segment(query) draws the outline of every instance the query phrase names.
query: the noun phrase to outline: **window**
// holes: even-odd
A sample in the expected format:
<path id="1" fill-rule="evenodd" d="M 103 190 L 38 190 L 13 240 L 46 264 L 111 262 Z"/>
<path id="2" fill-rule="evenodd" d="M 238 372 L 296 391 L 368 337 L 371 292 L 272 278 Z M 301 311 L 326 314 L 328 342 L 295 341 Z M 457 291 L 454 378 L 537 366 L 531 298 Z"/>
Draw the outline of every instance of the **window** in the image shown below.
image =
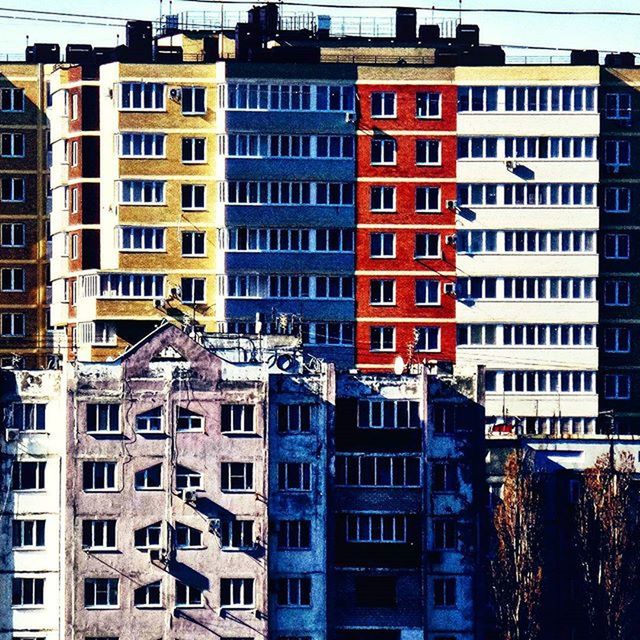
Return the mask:
<path id="1" fill-rule="evenodd" d="M 620 120 L 626 122 L 630 122 L 632 117 L 631 94 L 629 93 L 607 93 L 605 96 L 605 118 L 609 120 Z"/>
<path id="2" fill-rule="evenodd" d="M 21 158 L 25 156 L 25 136 L 21 133 L 2 133 L 0 136 L 0 156 L 5 157 Z"/>
<path id="3" fill-rule="evenodd" d="M 456 606 L 456 578 L 434 578 L 433 583 L 434 607 L 452 607 Z"/>
<path id="4" fill-rule="evenodd" d="M 134 485 L 136 490 L 144 490 L 161 489 L 163 485 L 162 482 L 162 464 L 157 464 L 150 467 L 137 471 L 134 476 Z"/>
<path id="5" fill-rule="evenodd" d="M 479 254 L 480 253 L 492 253 L 497 251 L 497 231 L 465 231 L 461 230 L 456 233 L 456 250 L 461 253 Z M 525 232 L 505 232 L 505 251 L 508 251 L 507 245 L 509 245 L 510 234 L 527 233 Z"/>
<path id="6" fill-rule="evenodd" d="M 370 233 L 370 258 L 395 258 L 395 233 L 387 232 Z"/>
<path id="7" fill-rule="evenodd" d="M 418 233 L 415 237 L 415 250 L 414 255 L 416 259 L 425 258 L 438 258 L 441 256 L 440 243 L 440 237 L 439 233 Z"/>
<path id="8" fill-rule="evenodd" d="M 179 432 L 187 432 L 191 431 L 200 432 L 204 431 L 205 417 L 199 414 L 182 407 L 178 407 L 177 412 L 177 419 L 176 430 Z"/>
<path id="9" fill-rule="evenodd" d="M 407 542 L 407 519 L 406 515 L 386 514 L 346 514 L 346 541 L 354 543 L 388 543 L 401 544 Z"/>
<path id="10" fill-rule="evenodd" d="M 25 335 L 26 321 L 25 313 L 2 313 L 1 318 L 0 334 L 3 337 L 22 337 Z"/>
<path id="11" fill-rule="evenodd" d="M 276 584 L 277 592 L 277 602 L 278 606 L 311 606 L 311 577 L 289 577 L 278 579 Z"/>
<path id="12" fill-rule="evenodd" d="M 120 420 L 120 404 L 86 404 L 86 423 L 87 433 L 106 433 L 121 433 Z"/>
<path id="13" fill-rule="evenodd" d="M 0 226 L 0 246 L 5 247 L 25 247 L 25 227 L 24 223 L 5 223 Z"/>
<path id="14" fill-rule="evenodd" d="M 161 275 L 111 273 L 99 275 L 99 286 L 97 295 L 106 298 L 160 298 L 164 296 L 164 281 L 165 277 Z M 90 294 L 84 294 L 90 297 L 96 296 L 95 290 Z M 85 280 L 85 290 L 87 280 Z"/>
<path id="15" fill-rule="evenodd" d="M 228 550 L 237 549 L 254 549 L 253 520 L 229 520 L 222 523 L 221 528 L 221 547 Z"/>
<path id="16" fill-rule="evenodd" d="M 456 282 L 456 294 L 461 299 L 495 299 L 497 296 L 497 278 L 473 278 L 458 278 Z"/>
<path id="17" fill-rule="evenodd" d="M 182 162 L 186 164 L 197 163 L 202 163 L 206 162 L 206 138 L 198 137 L 182 138 Z"/>
<path id="18" fill-rule="evenodd" d="M 416 212 L 440 212 L 440 187 L 416 187 Z"/>
<path id="19" fill-rule="evenodd" d="M 477 184 L 469 185 L 459 184 L 457 191 L 457 196 L 458 204 L 462 206 L 476 205 L 479 206 L 488 206 L 497 204 L 497 195 L 498 189 L 497 185 L 491 184 Z"/>
<path id="20" fill-rule="evenodd" d="M 350 111 L 353 111 L 353 87 L 338 87 L 316 86 L 315 99 L 312 102 L 312 86 L 308 85 L 275 84 L 231 83 L 227 86 L 228 92 L 227 108 L 231 109 L 285 111 L 338 110 L 342 107 L 346 108 L 351 105 Z"/>
<path id="21" fill-rule="evenodd" d="M 309 549 L 311 546 L 311 522 L 308 520 L 282 520 L 277 523 L 276 527 L 278 539 L 278 548 L 282 550 L 301 549 Z"/>
<path id="22" fill-rule="evenodd" d="M 399 400 L 367 400 L 358 402 L 358 427 L 363 428 L 420 428 L 419 407 L 418 401 Z"/>
<path id="23" fill-rule="evenodd" d="M 200 548 L 203 547 L 203 534 L 200 530 L 181 523 L 176 523 L 175 532 L 177 548 L 182 549 Z"/>
<path id="24" fill-rule="evenodd" d="M 604 334 L 604 343 L 605 351 L 609 353 L 629 353 L 631 349 L 631 333 L 629 328 L 625 327 L 606 327 Z"/>
<path id="25" fill-rule="evenodd" d="M 165 157 L 165 149 L 166 135 L 161 133 L 122 133 L 120 137 L 120 156 L 125 158 L 130 157 L 144 158 Z"/>
<path id="26" fill-rule="evenodd" d="M 204 606 L 202 590 L 194 586 L 185 584 L 176 580 L 175 589 L 176 607 L 186 608 L 200 607 Z"/>
<path id="27" fill-rule="evenodd" d="M 251 578 L 224 578 L 220 580 L 220 590 L 221 598 L 220 605 L 223 607 L 252 607 L 254 603 L 254 580 Z"/>
<path id="28" fill-rule="evenodd" d="M 396 164 L 397 143 L 395 139 L 388 137 L 374 136 L 371 141 L 371 165 L 392 165 Z"/>
<path id="29" fill-rule="evenodd" d="M 384 455 L 337 455 L 335 463 L 336 482 L 337 486 L 367 486 L 390 487 L 421 487 L 420 459 L 416 457 Z"/>
<path id="30" fill-rule="evenodd" d="M 136 548 L 140 549 L 159 548 L 161 543 L 162 531 L 162 525 L 160 521 L 151 525 L 139 529 L 134 532 L 134 544 Z"/>
<path id="31" fill-rule="evenodd" d="M 84 491 L 116 491 L 116 461 L 85 461 L 83 464 L 83 487 Z"/>
<path id="32" fill-rule="evenodd" d="M 416 95 L 416 117 L 421 118 L 441 118 L 441 94 L 436 92 L 418 92 Z"/>
<path id="33" fill-rule="evenodd" d="M 458 471 L 456 462 L 441 461 L 439 462 L 434 462 L 432 466 L 432 485 L 433 491 L 438 493 L 447 492 L 454 492 L 458 490 Z M 449 425 L 441 423 L 442 427 L 448 429 L 441 433 L 450 433 Z"/>
<path id="34" fill-rule="evenodd" d="M 529 230 L 525 231 L 504 231 L 504 251 L 510 253 L 552 253 L 556 252 L 565 253 L 594 253 L 596 249 L 596 233 L 591 231 L 537 231 Z M 476 243 L 476 248 L 485 248 L 489 240 L 494 241 L 488 234 L 492 232 L 484 232 L 484 237 L 473 236 L 483 232 L 466 232 L 467 234 L 472 233 L 470 238 L 463 233 L 461 237 L 463 244 L 471 242 L 471 244 Z M 484 245 L 480 243 L 484 240 Z"/>
<path id="35" fill-rule="evenodd" d="M 164 181 L 142 180 L 123 180 L 121 183 L 121 204 L 144 205 L 165 205 L 165 187 L 166 183 Z"/>
<path id="36" fill-rule="evenodd" d="M 84 520 L 82 523 L 82 548 L 90 550 L 116 550 L 116 520 Z"/>
<path id="37" fill-rule="evenodd" d="M 458 112 L 477 111 L 497 111 L 498 105 L 498 87 L 464 87 L 460 86 L 458 90 Z"/>
<path id="38" fill-rule="evenodd" d="M 206 207 L 206 185 L 201 185 L 183 184 L 181 188 L 181 205 L 183 210 L 204 210 Z"/>
<path id="39" fill-rule="evenodd" d="M 41 548 L 45 546 L 45 530 L 46 520 L 40 520 L 14 519 L 12 522 L 12 545 L 14 549 L 26 549 Z"/>
<path id="40" fill-rule="evenodd" d="M 12 607 L 36 607 L 44 605 L 44 587 L 45 579 L 32 577 L 14 577 L 12 580 Z"/>
<path id="41" fill-rule="evenodd" d="M 459 137 L 457 147 L 458 159 L 464 159 L 468 158 L 477 159 L 497 158 L 497 149 L 498 137 Z M 509 151 L 510 145 L 506 142 L 507 147 L 506 156 L 510 158 Z"/>
<path id="42" fill-rule="evenodd" d="M 440 327 L 432 326 L 425 327 L 416 327 L 414 331 L 415 333 L 415 348 L 416 352 L 435 352 L 440 351 Z"/>
<path id="43" fill-rule="evenodd" d="M 2 291 L 7 292 L 21 292 L 25 291 L 25 272 L 23 268 L 3 268 L 0 273 Z"/>
<path id="44" fill-rule="evenodd" d="M 84 582 L 84 604 L 86 608 L 117 608 L 119 604 L 118 592 L 119 588 L 119 578 L 86 578 Z"/>
<path id="45" fill-rule="evenodd" d="M 588 112 L 596 110 L 595 98 L 596 94 L 596 87 L 571 86 L 557 87 L 535 86 L 537 87 L 508 87 L 504 88 L 505 98 L 505 108 L 507 112 L 514 111 L 519 112 L 528 111 L 555 112 L 559 111 L 568 112 Z"/>
<path id="46" fill-rule="evenodd" d="M 132 251 L 165 251 L 165 235 L 166 229 L 154 227 L 122 227 L 120 230 L 120 244 L 121 250 Z"/>
<path id="47" fill-rule="evenodd" d="M 605 374 L 604 379 L 605 398 L 613 400 L 627 400 L 631 398 L 631 377 L 626 374 Z"/>
<path id="48" fill-rule="evenodd" d="M 306 403 L 298 404 L 282 404 L 278 405 L 278 429 L 279 433 L 308 433 L 311 429 L 311 421 L 312 409 L 310 404 Z"/>
<path id="49" fill-rule="evenodd" d="M 594 393 L 595 385 L 595 372 L 591 371 L 520 371 L 489 371 L 487 377 L 487 390 L 493 392 L 516 393 L 569 393 L 573 394 Z"/>
<path id="50" fill-rule="evenodd" d="M 416 305 L 440 305 L 440 283 L 438 280 L 418 279 L 415 283 L 415 299 Z"/>
<path id="51" fill-rule="evenodd" d="M 352 346 L 354 341 L 353 336 L 353 324 L 346 322 L 312 322 L 302 325 L 302 335 L 304 344 L 311 345 L 337 345 Z"/>
<path id="52" fill-rule="evenodd" d="M 604 208 L 607 213 L 629 213 L 631 206 L 631 190 L 627 187 L 606 187 L 604 191 Z"/>
<path id="53" fill-rule="evenodd" d="M 71 160 L 70 164 L 74 167 L 78 165 L 79 153 L 79 146 L 78 141 L 73 141 L 71 147 Z"/>
<path id="54" fill-rule="evenodd" d="M 330 136 L 318 135 L 316 139 L 316 156 L 319 158 L 354 158 L 354 139 L 349 136 Z"/>
<path id="55" fill-rule="evenodd" d="M 181 299 L 183 303 L 191 304 L 206 303 L 206 278 L 181 278 Z"/>
<path id="56" fill-rule="evenodd" d="M 606 234 L 605 237 L 604 247 L 605 251 L 605 257 L 609 259 L 616 259 L 620 260 L 629 259 L 630 249 L 630 239 L 628 234 Z"/>
<path id="57" fill-rule="evenodd" d="M 24 90 L 17 88 L 2 88 L 0 91 L 0 110 L 5 112 L 10 111 L 17 112 L 21 112 L 25 110 Z"/>
<path id="58" fill-rule="evenodd" d="M 221 405 L 221 432 L 226 433 L 238 432 L 243 433 L 252 433 L 255 431 L 254 422 L 254 405 L 228 404 Z"/>
<path id="59" fill-rule="evenodd" d="M 183 231 L 181 236 L 182 240 L 182 257 L 192 257 L 205 256 L 206 252 L 205 248 L 206 236 L 206 232 L 187 231 Z"/>
<path id="60" fill-rule="evenodd" d="M 160 83 L 144 82 L 125 82 L 120 85 L 120 110 L 150 111 L 165 111 L 165 85 Z"/>
<path id="61" fill-rule="evenodd" d="M 185 115 L 191 115 L 206 114 L 206 87 L 181 87 L 181 93 L 182 113 Z"/>
<path id="62" fill-rule="evenodd" d="M 458 528 L 455 520 L 447 519 L 439 519 L 433 521 L 433 548 L 436 550 L 448 550 L 457 549 L 458 545 Z"/>
<path id="63" fill-rule="evenodd" d="M 395 351 L 395 327 L 391 326 L 375 326 L 370 328 L 370 351 Z"/>
<path id="64" fill-rule="evenodd" d="M 433 166 L 441 164 L 441 140 L 429 139 L 416 140 L 416 165 L 429 165 Z"/>
<path id="65" fill-rule="evenodd" d="M 371 95 L 371 114 L 373 118 L 396 118 L 396 94 L 393 92 L 373 92 Z"/>
<path id="66" fill-rule="evenodd" d="M 626 167 L 631 165 L 631 146 L 629 140 L 605 140 L 604 145 L 604 157 L 606 166 L 616 171 L 621 167 Z"/>
<path id="67" fill-rule="evenodd" d="M 161 581 L 157 581 L 152 583 L 142 586 L 134 590 L 134 606 L 140 608 L 156 608 L 162 606 L 161 593 Z"/>
<path id="68" fill-rule="evenodd" d="M 441 404 L 437 404 L 433 406 L 433 428 L 435 434 L 440 435 L 453 433 L 456 431 L 455 410 L 455 406 L 448 406 Z"/>
<path id="69" fill-rule="evenodd" d="M 352 183 L 316 183 L 316 204 L 321 205 L 354 205 L 354 188 Z M 279 195 L 282 197 L 283 193 Z"/>
<path id="70" fill-rule="evenodd" d="M 370 281 L 370 304 L 382 306 L 385 305 L 395 305 L 395 280 L 391 279 L 386 279 L 384 280 L 374 280 Z"/>
<path id="71" fill-rule="evenodd" d="M 162 407 L 156 407 L 136 416 L 136 431 L 143 432 L 157 433 L 163 431 L 163 411 Z"/>
<path id="72" fill-rule="evenodd" d="M 203 488 L 202 475 L 201 474 L 181 465 L 177 465 L 176 470 L 176 490 L 180 491 L 183 490 L 202 490 Z"/>
<path id="73" fill-rule="evenodd" d="M 246 462 L 227 462 L 221 464 L 222 479 L 222 490 L 227 492 L 240 491 L 240 492 L 253 491 L 253 464 Z"/>
<path id="74" fill-rule="evenodd" d="M 629 281 L 619 280 L 608 280 L 604 282 L 604 304 L 607 306 L 630 306 L 630 295 L 631 289 Z"/>
<path id="75" fill-rule="evenodd" d="M 311 490 L 311 464 L 303 462 L 278 463 L 278 488 L 282 491 L 302 491 L 306 492 Z"/>
<path id="76" fill-rule="evenodd" d="M 15 460 L 12 465 L 12 489 L 15 491 L 40 491 L 45 489 L 45 476 L 46 462 L 42 461 L 19 461 Z"/>

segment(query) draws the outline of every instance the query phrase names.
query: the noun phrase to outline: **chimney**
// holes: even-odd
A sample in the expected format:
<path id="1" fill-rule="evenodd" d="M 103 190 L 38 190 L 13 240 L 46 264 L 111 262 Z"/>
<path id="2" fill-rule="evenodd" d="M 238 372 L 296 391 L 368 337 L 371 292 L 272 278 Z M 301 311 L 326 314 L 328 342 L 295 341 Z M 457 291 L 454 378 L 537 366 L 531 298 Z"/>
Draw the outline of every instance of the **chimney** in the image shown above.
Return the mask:
<path id="1" fill-rule="evenodd" d="M 396 40 L 402 42 L 412 42 L 416 40 L 417 30 L 417 14 L 416 9 L 410 8 L 402 8 L 400 7 L 396 9 Z"/>

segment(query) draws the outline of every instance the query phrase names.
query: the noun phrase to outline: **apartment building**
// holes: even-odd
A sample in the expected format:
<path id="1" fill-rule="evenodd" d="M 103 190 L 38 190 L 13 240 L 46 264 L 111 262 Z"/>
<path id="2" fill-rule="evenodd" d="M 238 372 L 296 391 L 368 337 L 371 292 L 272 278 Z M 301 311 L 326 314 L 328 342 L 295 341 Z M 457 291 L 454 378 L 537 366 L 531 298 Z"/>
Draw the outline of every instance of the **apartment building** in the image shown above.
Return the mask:
<path id="1" fill-rule="evenodd" d="M 598 364 L 597 326 L 599 321 L 597 283 L 599 269 L 597 235 L 599 224 L 598 194 L 599 166 L 597 152 L 600 123 L 598 112 L 599 67 L 574 65 L 456 68 L 458 99 L 457 222 L 457 361 L 486 364 L 486 411 L 490 425 L 522 424 L 526 434 L 582 435 L 595 433 L 599 408 L 596 375 Z"/>
<path id="2" fill-rule="evenodd" d="M 48 339 L 50 291 L 48 287 L 48 261 L 49 257 L 48 232 L 48 176 L 46 151 L 48 129 L 45 117 L 47 66 L 43 64 L 5 63 L 0 70 L 0 345 L 0 365 L 5 366 L 17 365 L 33 368 L 46 365 L 50 345 Z"/>
<path id="3" fill-rule="evenodd" d="M 62 531 L 66 465 L 64 441 L 64 393 L 60 371 L 33 370 L 29 371 L 3 371 L 0 377 L 1 399 L 3 417 L 0 461 L 2 476 L 2 516 L 0 523 L 0 637 L 4 640 L 20 637 L 35 637 L 47 640 L 60 640 L 65 637 L 63 629 L 63 585 L 65 566 L 64 536 Z"/>
<path id="4" fill-rule="evenodd" d="M 212 328 L 216 281 L 214 266 L 217 238 L 213 215 L 216 192 L 214 166 L 216 150 L 214 124 L 216 99 L 215 76 L 212 65 L 165 64 L 161 65 L 112 62 L 98 67 L 88 64 L 76 66 L 62 65 L 51 77 L 52 104 L 48 111 L 52 126 L 53 173 L 52 178 L 53 204 L 53 324 L 60 329 L 60 340 L 70 359 L 101 360 L 120 354 L 125 347 L 135 343 L 168 316 L 202 329 Z"/>

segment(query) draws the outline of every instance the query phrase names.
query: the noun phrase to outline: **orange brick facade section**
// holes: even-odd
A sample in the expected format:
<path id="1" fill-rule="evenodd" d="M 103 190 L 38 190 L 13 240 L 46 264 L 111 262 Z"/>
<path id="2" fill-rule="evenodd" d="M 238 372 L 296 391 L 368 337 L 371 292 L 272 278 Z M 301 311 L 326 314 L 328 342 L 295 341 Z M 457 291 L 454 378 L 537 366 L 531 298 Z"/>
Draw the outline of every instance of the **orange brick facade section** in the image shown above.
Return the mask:
<path id="1" fill-rule="evenodd" d="M 357 180 L 356 219 L 356 364 L 362 370 L 382 370 L 390 368 L 399 354 L 405 362 L 421 362 L 431 360 L 454 361 L 456 348 L 455 297 L 445 290 L 445 283 L 455 284 L 455 246 L 452 241 L 455 231 L 455 211 L 447 206 L 447 202 L 456 199 L 456 141 L 457 91 L 453 84 L 381 84 L 366 83 L 357 86 L 360 110 L 356 167 Z M 372 166 L 372 141 L 375 136 L 391 137 L 396 141 L 396 160 L 394 165 Z M 371 188 L 377 186 L 395 186 L 395 213 L 383 213 L 371 211 Z M 377 232 L 395 233 L 395 258 L 371 258 L 371 235 Z M 439 211 L 434 213 L 416 213 L 416 188 L 429 186 L 440 188 Z M 396 117 L 386 118 L 372 117 L 372 95 L 376 92 L 390 92 L 396 94 Z M 390 305 L 371 305 L 371 282 L 378 279 L 395 280 L 395 303 Z M 421 166 L 416 163 L 416 148 L 418 140 L 438 140 L 440 144 L 440 161 L 439 165 Z M 439 233 L 440 258 L 415 258 L 416 234 Z M 439 304 L 424 306 L 416 304 L 416 281 L 426 279 L 439 281 L 440 299 Z M 395 343 L 393 351 L 379 352 L 371 349 L 371 329 L 380 326 L 395 326 Z M 416 329 L 431 326 L 440 327 L 439 350 L 422 352 L 416 351 Z M 418 93 L 440 93 L 440 117 L 417 118 Z"/>

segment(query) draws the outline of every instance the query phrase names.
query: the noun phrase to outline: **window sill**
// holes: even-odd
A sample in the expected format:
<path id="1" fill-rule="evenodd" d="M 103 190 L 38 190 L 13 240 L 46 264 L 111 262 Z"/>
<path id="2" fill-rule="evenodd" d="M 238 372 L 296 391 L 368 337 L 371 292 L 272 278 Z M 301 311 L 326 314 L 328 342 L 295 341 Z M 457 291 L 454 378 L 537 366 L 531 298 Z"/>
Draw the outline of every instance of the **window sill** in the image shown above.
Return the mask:
<path id="1" fill-rule="evenodd" d="M 140 249 L 120 248 L 119 251 L 121 253 L 167 253 L 166 248 L 162 249 Z"/>
<path id="2" fill-rule="evenodd" d="M 442 120 L 443 118 L 442 114 L 434 115 L 420 115 L 416 114 L 416 116 L 415 116 L 417 120 Z"/>
<path id="3" fill-rule="evenodd" d="M 177 604 L 176 602 L 175 608 L 178 609 L 204 609 L 205 607 L 204 603 L 198 604 Z"/>
<path id="4" fill-rule="evenodd" d="M 371 119 L 377 120 L 390 119 L 397 119 L 397 114 L 393 114 L 387 115 L 388 114 L 375 115 L 371 114 Z"/>
<path id="5" fill-rule="evenodd" d="M 13 605 L 12 603 L 11 608 L 12 610 L 43 609 L 47 607 L 43 604 L 35 604 Z"/>
<path id="6" fill-rule="evenodd" d="M 206 159 L 198 160 L 184 160 L 183 158 L 182 163 L 186 165 L 190 165 L 207 164 L 207 160 Z"/>

